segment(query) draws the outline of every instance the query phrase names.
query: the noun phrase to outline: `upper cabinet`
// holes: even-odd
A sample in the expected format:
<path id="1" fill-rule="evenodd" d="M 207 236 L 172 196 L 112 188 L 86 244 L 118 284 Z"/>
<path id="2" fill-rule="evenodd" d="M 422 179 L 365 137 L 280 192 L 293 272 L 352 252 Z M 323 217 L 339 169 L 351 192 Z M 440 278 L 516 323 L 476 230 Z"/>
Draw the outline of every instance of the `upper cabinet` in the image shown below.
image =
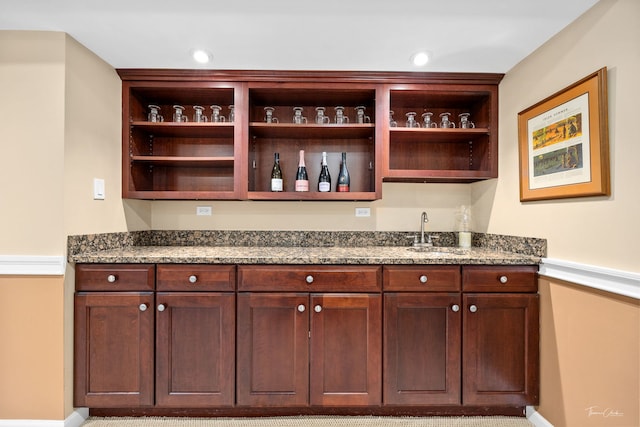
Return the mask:
<path id="1" fill-rule="evenodd" d="M 468 182 L 497 177 L 497 88 L 502 74 L 336 72 L 284 72 L 165 70 L 117 70 L 123 81 L 123 197 L 136 199 L 369 200 L 382 198 L 382 181 L 427 182 Z M 294 186 L 300 150 L 304 150 L 304 158 L 309 180 L 309 192 L 296 192 Z M 319 192 L 317 188 L 323 151 L 327 153 L 327 161 L 332 181 L 331 192 Z M 270 179 L 275 153 L 279 154 L 283 178 L 283 192 L 270 192 Z M 350 192 L 335 191 L 343 153 L 346 153 L 350 182 Z M 441 126 L 443 113 L 449 113 L 450 127 Z M 424 126 L 429 112 L 434 127 Z M 466 116 L 468 124 L 463 128 L 459 122 Z"/>
<path id="2" fill-rule="evenodd" d="M 241 153 L 241 128 L 230 115 L 231 109 L 236 110 L 235 100 L 242 97 L 241 85 L 236 83 L 208 82 L 181 82 L 123 81 L 123 197 L 143 199 L 238 199 L 240 194 L 241 170 L 238 160 Z"/>
<path id="3" fill-rule="evenodd" d="M 389 85 L 386 93 L 389 98 L 388 136 L 385 140 L 385 152 L 388 160 L 384 166 L 383 175 L 384 181 L 452 182 L 468 182 L 497 177 L 497 123 L 498 109 L 497 84 L 410 84 L 406 85 Z"/>
<path id="4" fill-rule="evenodd" d="M 332 83 L 324 85 L 312 83 L 287 83 L 275 85 L 271 83 L 249 83 L 248 177 L 248 199 L 291 200 L 375 200 L 381 197 L 380 171 L 376 140 L 376 113 L 377 85 Z M 296 192 L 294 186 L 300 150 L 304 150 L 304 159 L 309 179 L 309 192 Z M 275 153 L 278 153 L 283 176 L 283 192 L 270 192 L 270 179 Z M 331 178 L 331 192 L 319 192 L 317 188 L 323 151 L 327 153 L 327 162 Z M 350 177 L 350 192 L 335 192 L 343 153 L 346 153 L 347 165 Z"/>

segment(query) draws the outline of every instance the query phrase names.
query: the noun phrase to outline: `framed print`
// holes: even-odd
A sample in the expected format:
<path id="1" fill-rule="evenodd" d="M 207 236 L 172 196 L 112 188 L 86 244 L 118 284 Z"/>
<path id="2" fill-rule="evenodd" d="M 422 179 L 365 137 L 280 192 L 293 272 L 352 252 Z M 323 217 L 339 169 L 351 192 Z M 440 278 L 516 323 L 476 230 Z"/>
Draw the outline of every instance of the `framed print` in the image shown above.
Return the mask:
<path id="1" fill-rule="evenodd" d="M 520 198 L 521 202 L 538 200 L 605 195 L 610 195 L 607 92 L 606 67 L 594 73 L 530 107 L 518 113 L 518 132 L 520 161 Z"/>

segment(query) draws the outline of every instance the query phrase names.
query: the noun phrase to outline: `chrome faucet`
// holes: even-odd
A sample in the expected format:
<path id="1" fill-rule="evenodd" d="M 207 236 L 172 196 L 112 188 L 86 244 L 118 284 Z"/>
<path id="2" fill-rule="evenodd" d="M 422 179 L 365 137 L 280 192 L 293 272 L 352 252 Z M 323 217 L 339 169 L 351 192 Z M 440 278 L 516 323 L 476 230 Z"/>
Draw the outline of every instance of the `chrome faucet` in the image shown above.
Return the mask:
<path id="1" fill-rule="evenodd" d="M 422 212 L 421 217 L 421 222 L 420 239 L 419 243 L 416 238 L 413 246 L 418 247 L 429 247 L 433 245 L 432 240 L 430 235 L 427 235 L 427 237 L 425 240 L 424 224 L 430 221 L 429 220 L 426 212 Z"/>

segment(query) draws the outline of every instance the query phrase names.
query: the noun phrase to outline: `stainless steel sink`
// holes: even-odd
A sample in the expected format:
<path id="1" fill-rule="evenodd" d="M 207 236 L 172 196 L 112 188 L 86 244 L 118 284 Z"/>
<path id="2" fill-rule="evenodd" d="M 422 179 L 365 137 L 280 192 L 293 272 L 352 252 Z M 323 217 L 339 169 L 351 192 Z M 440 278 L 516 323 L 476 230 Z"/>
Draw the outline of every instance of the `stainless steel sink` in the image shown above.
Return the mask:
<path id="1" fill-rule="evenodd" d="M 462 255 L 469 254 L 470 250 L 469 249 L 454 247 L 445 247 L 423 246 L 419 246 L 415 247 L 410 247 L 406 250 L 419 253 L 431 254 L 435 256 Z"/>

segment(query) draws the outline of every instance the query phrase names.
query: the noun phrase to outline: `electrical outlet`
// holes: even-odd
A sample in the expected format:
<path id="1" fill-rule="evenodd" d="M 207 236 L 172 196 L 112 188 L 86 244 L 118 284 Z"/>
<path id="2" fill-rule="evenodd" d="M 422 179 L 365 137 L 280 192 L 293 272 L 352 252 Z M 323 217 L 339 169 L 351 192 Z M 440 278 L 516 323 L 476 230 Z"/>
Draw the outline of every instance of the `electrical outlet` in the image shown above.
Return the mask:
<path id="1" fill-rule="evenodd" d="M 211 216 L 212 214 L 212 207 L 210 206 L 198 206 L 196 209 L 196 215 L 201 216 Z"/>
<path id="2" fill-rule="evenodd" d="M 370 217 L 370 208 L 355 208 L 355 216 L 358 217 Z"/>

